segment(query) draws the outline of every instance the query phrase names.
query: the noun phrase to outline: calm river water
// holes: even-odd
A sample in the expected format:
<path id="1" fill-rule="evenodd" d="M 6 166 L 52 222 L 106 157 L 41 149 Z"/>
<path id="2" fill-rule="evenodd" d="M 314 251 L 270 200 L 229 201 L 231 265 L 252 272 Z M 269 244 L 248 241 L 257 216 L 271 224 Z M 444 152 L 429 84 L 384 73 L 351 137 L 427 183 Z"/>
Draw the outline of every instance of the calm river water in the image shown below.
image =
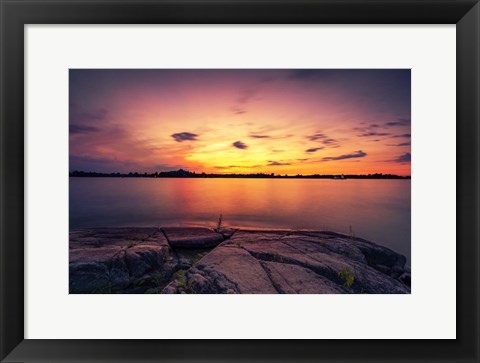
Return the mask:
<path id="1" fill-rule="evenodd" d="M 358 180 L 304 179 L 198 179 L 164 178 L 160 179 L 142 178 L 70 178 L 70 228 L 91 227 L 194 225 L 215 227 L 219 214 L 223 214 L 223 224 L 227 226 L 246 227 L 307 229 L 330 230 L 348 234 L 351 227 L 355 235 L 388 247 L 406 256 L 410 262 L 411 206 L 410 180 Z"/>

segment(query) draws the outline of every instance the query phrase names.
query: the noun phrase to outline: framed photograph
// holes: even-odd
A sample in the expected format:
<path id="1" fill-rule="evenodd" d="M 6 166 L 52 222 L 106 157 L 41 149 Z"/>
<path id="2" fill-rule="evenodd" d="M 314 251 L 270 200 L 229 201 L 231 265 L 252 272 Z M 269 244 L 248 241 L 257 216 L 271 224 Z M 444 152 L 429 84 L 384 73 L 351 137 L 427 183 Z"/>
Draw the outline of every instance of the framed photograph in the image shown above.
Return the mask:
<path id="1" fill-rule="evenodd" d="M 479 148 L 480 6 L 477 1 L 319 1 L 223 2 L 115 1 L 2 1 L 1 66 L 1 320 L 0 359 L 5 362 L 66 361 L 246 361 L 478 362 L 479 194 Z"/>

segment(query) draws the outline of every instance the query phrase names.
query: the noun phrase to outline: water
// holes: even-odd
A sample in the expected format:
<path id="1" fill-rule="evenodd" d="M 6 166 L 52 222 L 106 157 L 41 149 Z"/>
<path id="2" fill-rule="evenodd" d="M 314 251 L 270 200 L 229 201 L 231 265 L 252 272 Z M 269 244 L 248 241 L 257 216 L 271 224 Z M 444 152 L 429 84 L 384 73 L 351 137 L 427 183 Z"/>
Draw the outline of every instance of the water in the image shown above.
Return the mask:
<path id="1" fill-rule="evenodd" d="M 70 178 L 70 228 L 93 227 L 195 225 L 214 227 L 222 213 L 224 225 L 239 227 L 309 229 L 328 230 L 349 234 L 350 225 L 355 235 L 388 247 L 406 256 L 410 262 L 411 215 L 410 180 L 358 180 L 304 179 L 187 179 L 167 178 L 161 179 L 139 178 Z"/>

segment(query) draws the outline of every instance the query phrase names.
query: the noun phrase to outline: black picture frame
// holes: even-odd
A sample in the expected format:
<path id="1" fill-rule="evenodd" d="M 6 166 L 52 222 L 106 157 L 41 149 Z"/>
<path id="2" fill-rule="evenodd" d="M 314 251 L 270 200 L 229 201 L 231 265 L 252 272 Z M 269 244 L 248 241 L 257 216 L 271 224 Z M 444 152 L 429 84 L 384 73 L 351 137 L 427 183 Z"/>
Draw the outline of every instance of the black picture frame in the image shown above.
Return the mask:
<path id="1" fill-rule="evenodd" d="M 338 1 L 326 0 L 222 0 L 173 1 L 147 0 L 44 0 L 0 0 L 1 24 L 1 95 L 0 224 L 1 285 L 0 298 L 0 360 L 7 362 L 134 362 L 138 361 L 181 362 L 314 362 L 479 362 L 479 194 L 479 162 L 480 6 L 477 0 L 344 0 Z M 176 340 L 24 340 L 24 57 L 24 25 L 29 24 L 154 24 L 158 23 L 180 23 L 201 24 L 205 23 L 284 24 L 456 24 L 457 95 L 456 130 L 457 176 L 457 256 L 457 340 Z M 447 265 L 438 275 L 449 274 Z"/>

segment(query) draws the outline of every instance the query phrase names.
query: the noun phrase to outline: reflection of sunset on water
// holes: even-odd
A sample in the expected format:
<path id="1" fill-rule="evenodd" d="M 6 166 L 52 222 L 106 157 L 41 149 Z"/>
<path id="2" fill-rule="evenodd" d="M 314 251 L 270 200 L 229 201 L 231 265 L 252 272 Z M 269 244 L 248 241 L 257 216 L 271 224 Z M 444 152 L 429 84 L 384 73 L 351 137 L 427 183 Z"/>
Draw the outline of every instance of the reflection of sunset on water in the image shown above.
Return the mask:
<path id="1" fill-rule="evenodd" d="M 223 217 L 223 224 L 233 227 L 275 229 L 313 229 L 330 230 L 348 234 L 350 226 L 357 235 L 391 248 L 410 258 L 410 180 L 383 180 L 283 179 L 256 179 L 240 178 L 236 179 L 214 178 L 70 178 L 70 224 L 72 228 L 94 227 L 157 226 L 215 226 L 221 213 Z"/>
<path id="2" fill-rule="evenodd" d="M 410 70 L 70 70 L 70 171 L 76 170 L 106 172 L 148 172 L 172 170 L 182 168 L 197 172 L 218 173 L 331 174 L 353 174 L 386 173 L 410 176 Z"/>

